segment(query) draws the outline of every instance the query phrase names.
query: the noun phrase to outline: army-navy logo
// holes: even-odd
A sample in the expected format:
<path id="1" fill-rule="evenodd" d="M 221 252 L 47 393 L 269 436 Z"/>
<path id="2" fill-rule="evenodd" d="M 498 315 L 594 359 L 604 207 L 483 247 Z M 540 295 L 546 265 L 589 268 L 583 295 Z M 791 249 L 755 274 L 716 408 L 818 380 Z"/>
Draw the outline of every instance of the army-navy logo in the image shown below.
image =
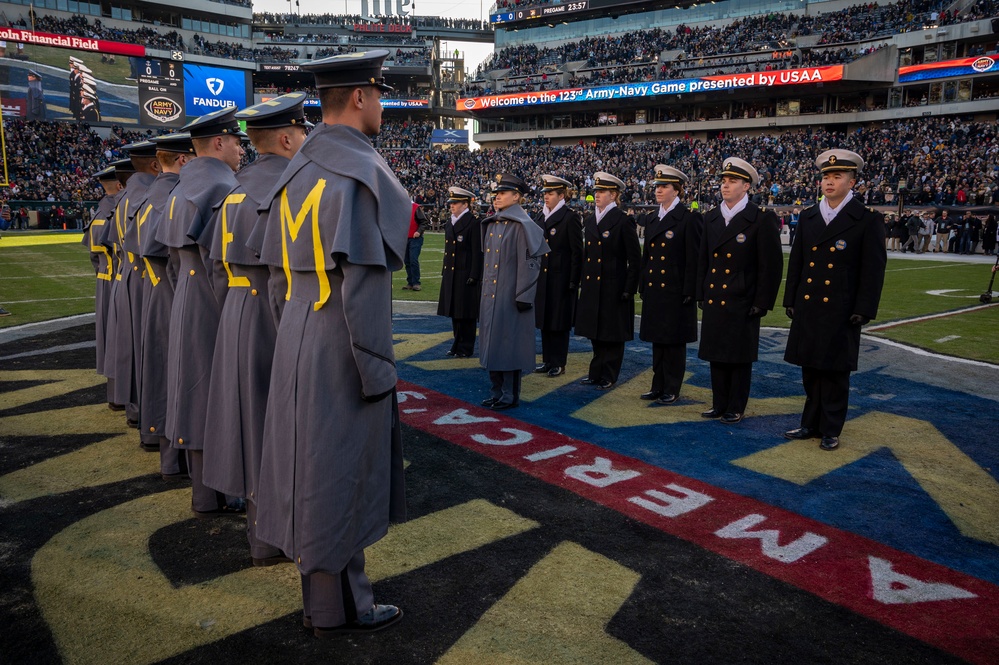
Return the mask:
<path id="1" fill-rule="evenodd" d="M 176 101 L 163 97 L 155 97 L 148 100 L 143 107 L 146 112 L 148 117 L 162 123 L 167 123 L 179 119 L 183 113 L 182 107 Z"/>
<path id="2" fill-rule="evenodd" d="M 605 231 L 601 234 L 604 238 L 608 238 L 610 234 L 610 232 L 609 231 Z"/>
<path id="3" fill-rule="evenodd" d="M 736 237 L 736 242 L 741 244 L 745 242 L 746 238 L 745 234 L 739 233 Z"/>
<path id="4" fill-rule="evenodd" d="M 557 235 L 556 234 L 557 230 L 556 228 L 552 228 L 549 232 L 551 236 Z"/>
<path id="5" fill-rule="evenodd" d="M 982 73 L 990 70 L 996 62 L 990 57 L 984 56 L 975 60 L 970 66 L 977 72 Z"/>
<path id="6" fill-rule="evenodd" d="M 843 250 L 845 249 L 847 245 L 846 241 L 841 239 L 842 240 L 838 240 L 835 244 L 835 248 L 838 250 Z"/>
<path id="7" fill-rule="evenodd" d="M 457 241 L 460 242 L 461 242 L 464 240 L 464 236 L 462 235 L 458 235 L 457 237 Z"/>
<path id="8" fill-rule="evenodd" d="M 665 233 L 665 237 L 668 239 L 672 239 L 674 236 L 674 230 L 670 230 Z"/>

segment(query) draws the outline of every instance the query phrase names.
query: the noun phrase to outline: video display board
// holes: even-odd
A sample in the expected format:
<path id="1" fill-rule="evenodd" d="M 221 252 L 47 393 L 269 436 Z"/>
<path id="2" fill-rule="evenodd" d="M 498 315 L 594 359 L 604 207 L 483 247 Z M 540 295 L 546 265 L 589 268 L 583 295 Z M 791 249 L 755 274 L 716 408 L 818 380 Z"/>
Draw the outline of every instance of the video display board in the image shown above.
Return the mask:
<path id="1" fill-rule="evenodd" d="M 184 92 L 187 116 L 198 117 L 228 107 L 243 108 L 247 106 L 247 73 L 242 70 L 227 69 L 213 66 L 185 63 L 184 70 Z"/>
<path id="2" fill-rule="evenodd" d="M 905 83 L 943 78 L 991 73 L 999 73 L 999 56 L 978 56 L 899 67 L 898 78 L 900 83 Z"/>
<path id="3" fill-rule="evenodd" d="M 0 27 L 0 96 L 4 116 L 38 120 L 97 122 L 175 128 L 200 115 L 229 106 L 246 107 L 249 75 L 247 71 L 184 62 L 182 53 L 176 53 L 173 59 L 147 57 L 144 46 Z"/>
<path id="4" fill-rule="evenodd" d="M 498 108 L 525 107 L 564 103 L 600 101 L 709 92 L 723 90 L 744 90 L 784 85 L 819 83 L 843 80 L 843 65 L 828 66 L 743 74 L 731 74 L 707 76 L 696 78 L 632 83 L 530 92 L 520 92 L 458 99 L 456 103 L 457 109 L 466 111 Z"/>

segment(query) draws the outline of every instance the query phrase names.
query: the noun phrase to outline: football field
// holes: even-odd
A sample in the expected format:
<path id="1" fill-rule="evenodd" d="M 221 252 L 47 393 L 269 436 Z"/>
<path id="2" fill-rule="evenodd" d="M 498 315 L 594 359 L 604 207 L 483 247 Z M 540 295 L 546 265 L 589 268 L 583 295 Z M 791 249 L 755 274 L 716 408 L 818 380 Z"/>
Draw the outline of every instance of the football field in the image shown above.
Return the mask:
<path id="1" fill-rule="evenodd" d="M 689 345 L 686 380 L 677 403 L 662 407 L 637 398 L 651 383 L 651 345 L 629 342 L 619 383 L 606 393 L 580 384 L 591 354 L 588 340 L 573 337 L 565 376 L 525 375 L 519 408 L 498 413 L 479 406 L 490 383 L 477 358 L 449 358 L 450 321 L 436 315 L 443 237 L 429 234 L 421 257 L 423 291 L 402 290 L 404 273 L 395 274 L 393 329 L 406 468 L 408 519 L 365 552 L 377 602 L 398 604 L 406 614 L 398 626 L 382 633 L 321 641 L 302 628 L 299 576 L 292 565 L 255 568 L 249 560 L 243 517 L 193 518 L 189 482 L 161 479 L 158 456 L 139 450 L 137 432 L 106 406 L 106 380 L 94 372 L 93 274 L 79 234 L 5 236 L 0 242 L 0 304 L 14 313 L 0 320 L 0 659 L 12 663 L 189 663 L 217 665 L 288 663 L 454 664 L 757 663 L 999 663 L 999 390 L 999 308 L 979 303 L 992 263 L 987 257 L 890 256 L 881 310 L 861 341 L 859 369 L 851 378 L 850 411 L 838 451 L 820 451 L 815 441 L 786 441 L 780 433 L 798 425 L 803 399 L 799 369 L 782 361 L 788 326 L 780 306 L 766 318 L 745 421 L 733 426 L 699 417 L 710 400 L 709 367 Z"/>

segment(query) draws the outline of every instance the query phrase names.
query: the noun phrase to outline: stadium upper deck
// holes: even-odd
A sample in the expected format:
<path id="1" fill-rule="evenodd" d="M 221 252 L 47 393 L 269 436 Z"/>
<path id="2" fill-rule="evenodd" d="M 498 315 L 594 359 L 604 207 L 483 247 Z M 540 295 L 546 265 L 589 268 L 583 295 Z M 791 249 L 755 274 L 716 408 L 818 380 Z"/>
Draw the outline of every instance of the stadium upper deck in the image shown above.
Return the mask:
<path id="1" fill-rule="evenodd" d="M 823 124 L 848 126 L 927 114 L 981 114 L 980 120 L 994 120 L 999 103 L 999 50 L 996 0 L 944 4 L 930 0 L 905 0 L 885 5 L 842 2 L 756 4 L 754 0 L 739 0 L 683 10 L 660 9 L 613 18 L 584 18 L 575 22 L 567 15 L 557 26 L 547 27 L 544 21 L 496 25 L 498 50 L 466 87 L 456 105 L 477 117 L 476 140 L 483 145 L 501 145 L 512 140 L 543 139 L 565 144 L 586 137 L 631 135 L 636 138 L 684 133 L 702 136 L 719 131 L 749 132 Z"/>

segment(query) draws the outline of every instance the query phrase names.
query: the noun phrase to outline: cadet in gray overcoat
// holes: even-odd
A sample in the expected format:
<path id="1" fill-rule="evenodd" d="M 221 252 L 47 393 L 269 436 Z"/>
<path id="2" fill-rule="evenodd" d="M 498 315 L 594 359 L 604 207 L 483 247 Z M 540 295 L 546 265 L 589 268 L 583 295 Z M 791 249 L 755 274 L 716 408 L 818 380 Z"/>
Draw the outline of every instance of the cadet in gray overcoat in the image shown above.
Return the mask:
<path id="1" fill-rule="evenodd" d="M 111 282 L 113 278 L 110 252 L 102 243 L 101 239 L 106 229 L 107 221 L 112 215 L 116 202 L 115 196 L 122 188 L 115 175 L 114 167 L 108 167 L 94 174 L 107 194 L 99 201 L 95 214 L 85 228 L 82 243 L 89 251 L 96 278 L 95 307 L 96 371 L 104 376 L 105 350 L 105 335 Z"/>
<path id="2" fill-rule="evenodd" d="M 491 383 L 490 397 L 481 403 L 497 411 L 518 406 L 522 371 L 533 371 L 535 364 L 535 322 L 532 310 L 540 271 L 541 257 L 549 251 L 542 230 L 527 214 L 520 205 L 523 195 L 529 191 L 525 181 L 511 174 L 499 174 L 493 206 L 496 213 L 482 221 L 482 240 L 484 261 L 482 291 L 480 305 L 480 364 L 489 371 Z"/>
<path id="3" fill-rule="evenodd" d="M 784 433 L 790 439 L 821 438 L 820 449 L 829 450 L 837 449 L 848 406 L 850 372 L 857 369 L 861 327 L 876 316 L 883 286 L 886 264 L 885 227 L 882 215 L 866 208 L 853 194 L 852 188 L 865 164 L 859 154 L 835 148 L 819 155 L 815 163 L 821 173 L 822 201 L 802 212 L 790 256 L 784 299 L 787 315 L 792 319 L 784 360 L 802 367 L 802 380 L 806 396 L 800 427 Z"/>
<path id="4" fill-rule="evenodd" d="M 256 535 L 256 490 L 261 455 L 264 423 L 276 334 L 276 325 L 268 300 L 269 267 L 260 262 L 255 251 L 246 245 L 260 216 L 258 209 L 262 200 L 268 194 L 304 141 L 308 126 L 304 113 L 305 92 L 296 92 L 238 111 L 235 118 L 245 120 L 247 132 L 258 154 L 256 160 L 235 175 L 239 184 L 222 201 L 217 210 L 211 237 L 198 241 L 211 248 L 209 254 L 215 265 L 216 289 L 227 290 L 220 317 L 213 360 L 209 398 L 213 413 L 206 423 L 204 439 L 204 481 L 207 486 L 229 495 L 246 498 L 247 532 L 253 563 L 258 566 L 291 561 L 275 547 L 259 541 Z"/>
<path id="5" fill-rule="evenodd" d="M 108 314 L 105 331 L 105 375 L 108 379 L 108 395 L 110 409 L 117 411 L 126 411 L 126 405 L 116 400 L 117 389 L 115 356 L 118 343 L 119 324 L 116 304 L 119 288 L 122 288 L 122 248 L 121 243 L 124 233 L 123 228 L 120 233 L 115 212 L 119 203 L 125 195 L 124 189 L 127 185 L 128 181 L 136 173 L 129 158 L 123 158 L 112 163 L 117 178 L 122 188 L 115 196 L 115 209 L 111 211 L 100 240 L 110 253 L 112 272 L 111 286 L 108 295 Z M 126 420 L 137 415 L 135 411 L 126 414 Z"/>
<path id="6" fill-rule="evenodd" d="M 143 293 L 140 398 L 140 433 L 145 437 L 155 437 L 160 455 L 160 472 L 164 479 L 173 480 L 184 478 L 187 469 L 186 456 L 172 446 L 166 435 L 167 384 L 170 316 L 173 302 L 175 277 L 168 276 L 169 249 L 155 238 L 162 219 L 168 213 L 167 204 L 171 192 L 178 182 L 181 169 L 195 154 L 188 132 L 176 132 L 171 134 L 153 138 L 161 171 L 147 190 L 145 199 L 137 205 L 140 252 L 146 273 Z"/>
<path id="7" fill-rule="evenodd" d="M 186 452 L 192 483 L 192 510 L 200 516 L 231 512 L 224 495 L 203 484 L 203 454 L 205 425 L 210 405 L 208 396 L 219 314 L 222 305 L 212 288 L 212 262 L 207 257 L 207 250 L 196 242 L 212 219 L 213 209 L 237 183 L 234 176 L 243 152 L 240 139 L 245 136 L 234 117 L 235 108 L 231 107 L 201 117 L 182 128 L 190 133 L 196 156 L 181 169 L 179 181 L 170 194 L 166 214 L 156 232 L 156 240 L 169 247 L 169 274 L 176 277 L 175 291 L 170 320 L 168 357 L 166 434 L 173 446 Z"/>
<path id="8" fill-rule="evenodd" d="M 395 389 L 397 378 L 393 348 L 391 272 L 402 268 L 412 204 L 408 194 L 367 138 L 380 132 L 382 90 L 386 90 L 381 66 L 389 52 L 381 49 L 312 61 L 301 68 L 315 73 L 324 122 L 314 129 L 262 205 L 261 261 L 272 267 L 268 292 L 279 320 L 266 416 L 257 499 L 257 536 L 290 556 L 302 574 L 304 623 L 319 637 L 378 630 L 392 624 L 403 616 L 399 607 L 374 603 L 373 589 L 364 571 L 364 549 L 386 535 L 390 521 L 405 518 L 402 446 Z"/>
<path id="9" fill-rule="evenodd" d="M 141 141 L 123 147 L 137 172 L 129 180 L 115 211 L 115 220 L 119 233 L 123 233 L 121 240 L 122 254 L 121 280 L 115 303 L 118 327 L 116 350 L 114 358 L 116 378 L 115 401 L 125 405 L 130 426 L 139 427 L 140 384 L 141 374 L 141 333 L 143 284 L 145 280 L 144 264 L 141 260 L 136 212 L 160 170 L 159 164 L 155 158 L 155 145 L 149 141 Z M 140 447 L 155 453 L 159 448 L 158 439 L 140 431 Z"/>

